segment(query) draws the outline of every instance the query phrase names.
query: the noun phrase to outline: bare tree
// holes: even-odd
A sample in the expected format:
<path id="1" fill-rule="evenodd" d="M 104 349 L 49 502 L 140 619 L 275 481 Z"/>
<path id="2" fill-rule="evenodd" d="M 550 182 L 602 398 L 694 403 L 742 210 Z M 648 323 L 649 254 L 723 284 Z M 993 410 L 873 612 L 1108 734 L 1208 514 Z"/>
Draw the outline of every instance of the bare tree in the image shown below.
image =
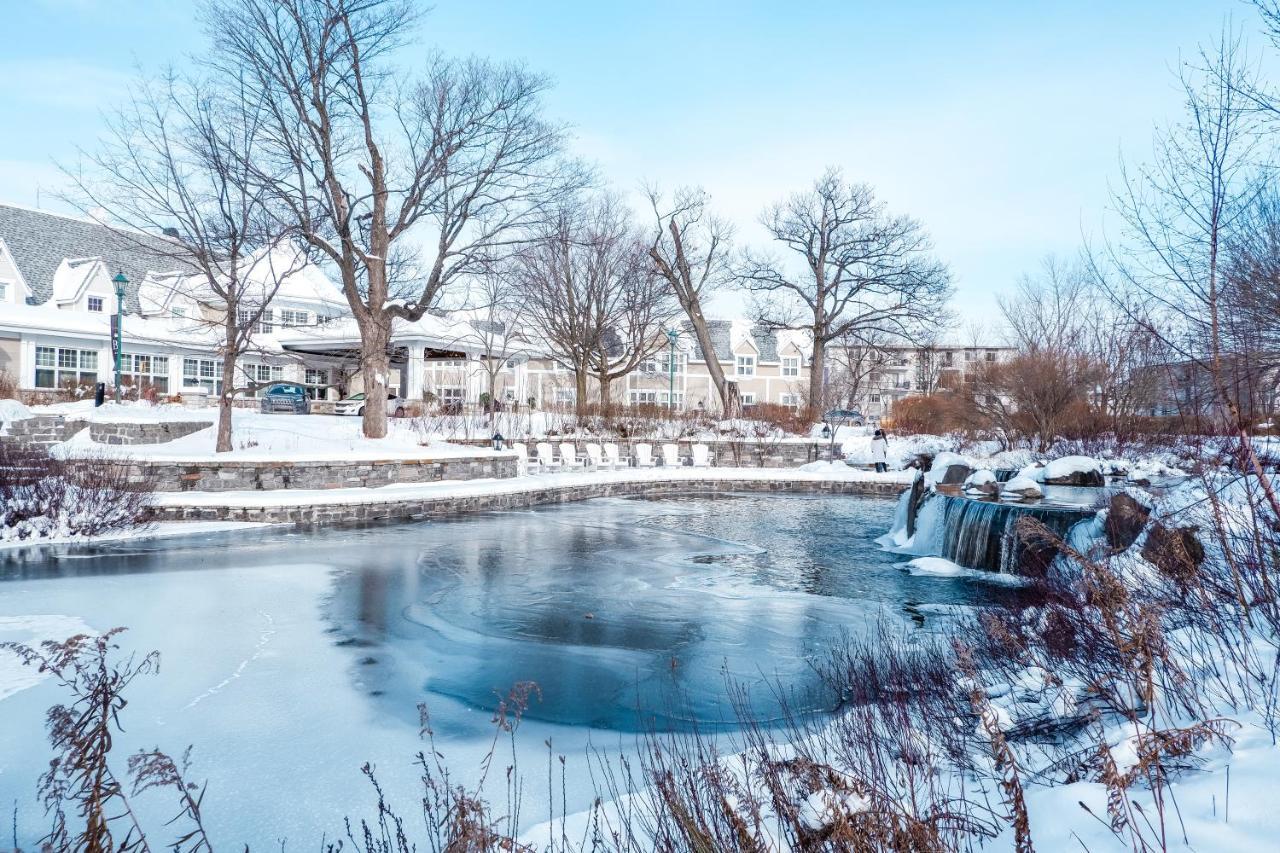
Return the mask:
<path id="1" fill-rule="evenodd" d="M 401 0 L 207 0 L 203 17 L 214 42 L 209 64 L 223 75 L 228 90 L 263 110 L 266 146 L 251 162 L 284 226 L 335 268 L 361 336 L 361 367 L 366 393 L 380 399 L 387 386 L 394 321 L 415 321 L 436 304 L 447 286 L 509 248 L 562 189 L 578 181 L 578 170 L 561 159 L 564 131 L 540 117 L 540 97 L 548 82 L 518 66 L 432 58 L 423 78 L 414 79 L 394 62 L 416 23 L 415 5 Z M 378 405 L 364 408 L 364 434 L 372 439 L 386 436 L 386 412 Z"/>
<path id="2" fill-rule="evenodd" d="M 890 215 L 867 184 L 848 184 L 838 170 L 830 168 L 809 190 L 766 209 L 761 222 L 777 242 L 800 258 L 800 263 L 789 267 L 773 257 L 748 254 L 737 273 L 742 282 L 756 296 L 759 319 L 770 327 L 804 329 L 813 337 L 809 397 L 810 416 L 822 410 L 826 347 L 833 341 L 875 333 L 911 341 L 943 319 L 951 290 L 947 268 L 932 256 L 932 244 L 921 225 L 910 217 Z"/>
<path id="3" fill-rule="evenodd" d="M 83 207 L 100 207 L 126 228 L 116 230 L 117 236 L 163 264 L 156 270 L 170 274 L 139 284 L 172 291 L 203 306 L 206 312 L 185 315 L 180 323 L 192 332 L 210 332 L 222 357 L 216 452 L 232 450 L 232 401 L 237 389 L 236 361 L 255 349 L 252 333 L 280 286 L 306 262 L 298 253 L 276 252 L 282 233 L 270 223 L 261 187 L 247 164 L 254 159 L 263 134 L 261 111 L 248 100 L 224 98 L 216 89 L 169 74 L 157 82 L 140 84 L 129 101 L 109 117 L 103 148 L 85 155 L 96 169 L 67 172 L 76 189 L 76 203 Z M 143 237 L 165 233 L 165 240 Z"/>
<path id="4" fill-rule="evenodd" d="M 1236 359 L 1228 348 L 1226 251 L 1249 221 L 1249 214 L 1264 186 L 1260 179 L 1266 165 L 1254 71 L 1235 34 L 1225 28 L 1215 46 L 1201 52 L 1197 64 L 1185 63 L 1179 71 L 1186 112 L 1184 121 L 1157 132 L 1151 162 L 1136 169 L 1122 168 L 1122 183 L 1113 198 L 1125 226 L 1119 241 L 1110 247 L 1108 273 L 1099 276 L 1123 305 L 1139 303 L 1145 312 L 1161 320 L 1164 328 L 1152 330 L 1170 350 L 1208 376 L 1215 393 L 1215 401 L 1239 441 L 1241 457 L 1260 480 L 1273 511 L 1280 513 L 1280 503 L 1249 438 L 1252 424 L 1232 386 L 1230 364 Z"/>
<path id="5" fill-rule="evenodd" d="M 656 188 L 650 187 L 647 192 L 655 223 L 653 239 L 648 251 L 652 263 L 688 319 L 705 360 L 711 380 L 717 391 L 725 417 L 736 417 L 738 399 L 735 383 L 728 380 L 717 357 L 702 306 L 703 300 L 725 284 L 729 272 L 728 263 L 732 234 L 730 225 L 710 213 L 706 194 L 699 188 L 681 188 L 667 201 Z"/>
<path id="6" fill-rule="evenodd" d="M 488 264 L 474 279 L 470 292 L 473 303 L 468 310 L 463 332 L 455 338 L 456 343 L 477 353 L 485 377 L 491 426 L 498 407 L 498 381 L 511 359 L 527 355 L 530 343 L 525 329 L 529 320 L 529 301 L 527 291 L 520 286 L 519 276 L 512 262 Z"/>
<path id="7" fill-rule="evenodd" d="M 862 336 L 848 336 L 835 340 L 828 350 L 831 365 L 827 387 L 827 394 L 835 404 L 854 406 L 880 387 L 878 381 L 885 369 L 887 337 L 873 333 Z"/>
<path id="8" fill-rule="evenodd" d="M 608 418 L 611 405 L 611 383 L 635 369 L 641 362 L 667 344 L 662 330 L 674 314 L 674 306 L 664 287 L 645 261 L 645 249 L 630 223 L 628 213 L 611 196 L 604 196 L 562 209 L 552 224 L 519 256 L 519 276 L 528 301 L 529 316 L 540 329 L 555 357 L 575 372 L 578 416 L 586 415 L 589 377 L 598 381 L 602 413 Z"/>

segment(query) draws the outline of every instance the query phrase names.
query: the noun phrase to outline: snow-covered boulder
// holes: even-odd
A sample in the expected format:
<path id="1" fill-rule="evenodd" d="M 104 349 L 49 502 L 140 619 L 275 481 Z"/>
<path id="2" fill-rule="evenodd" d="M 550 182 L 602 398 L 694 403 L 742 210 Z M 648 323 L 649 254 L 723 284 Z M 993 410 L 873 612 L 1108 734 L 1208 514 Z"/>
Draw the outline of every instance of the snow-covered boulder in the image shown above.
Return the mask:
<path id="1" fill-rule="evenodd" d="M 963 484 L 963 490 L 968 494 L 974 495 L 997 496 L 1000 491 L 1000 486 L 994 473 L 988 469 L 980 469 L 970 474 Z"/>
<path id="2" fill-rule="evenodd" d="M 1003 484 L 1002 496 L 1022 499 L 1043 498 L 1043 490 L 1040 484 L 1030 477 L 1020 475 Z"/>
<path id="3" fill-rule="evenodd" d="M 1049 462 L 1045 468 L 1043 482 L 1052 485 L 1087 486 L 1102 486 L 1106 484 L 1101 462 L 1093 457 L 1083 456 L 1066 456 Z"/>
<path id="4" fill-rule="evenodd" d="M 961 485 L 973 471 L 973 467 L 965 457 L 952 452 L 940 452 L 934 456 L 929 470 L 926 474 L 927 483 L 931 486 L 944 485 Z"/>

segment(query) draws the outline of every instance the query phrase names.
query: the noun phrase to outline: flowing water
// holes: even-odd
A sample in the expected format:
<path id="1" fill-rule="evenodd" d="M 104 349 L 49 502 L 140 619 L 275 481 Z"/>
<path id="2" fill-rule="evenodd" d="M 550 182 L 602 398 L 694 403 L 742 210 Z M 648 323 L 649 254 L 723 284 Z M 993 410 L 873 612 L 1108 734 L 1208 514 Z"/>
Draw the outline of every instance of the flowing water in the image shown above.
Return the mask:
<path id="1" fill-rule="evenodd" d="M 587 748 L 627 751 L 644 727 L 732 730 L 726 679 L 748 685 L 752 710 L 766 721 L 778 713 L 777 683 L 802 707 L 823 707 L 810 660 L 843 632 L 869 631 L 883 618 L 928 630 L 956 605 L 1000 603 L 1017 593 L 967 578 L 913 577 L 874 542 L 894 517 L 892 501 L 841 497 L 754 495 L 642 501 L 618 499 L 417 524 L 312 532 L 266 531 L 0 553 L 0 641 L 29 642 L 78 630 L 126 626 L 123 649 L 162 652 L 162 670 L 132 687 L 119 754 L 157 745 L 174 754 L 194 745 L 193 777 L 211 783 L 205 807 L 217 843 L 306 849 L 340 830 L 343 815 L 370 813 L 372 798 L 358 768 L 371 760 L 387 790 L 411 812 L 417 796 L 412 756 L 421 748 L 417 705 L 426 703 L 438 744 L 461 783 L 475 779 L 493 734 L 491 716 L 499 696 L 521 680 L 539 685 L 516 746 L 534 804 L 544 792 L 549 749 L 568 756 L 566 794 L 570 811 L 587 807 L 593 794 L 586 763 Z M 19 838 L 28 849 L 46 824 L 35 801 L 35 781 L 50 756 L 42 730 L 44 710 L 61 698 L 54 683 L 15 680 L 11 661 L 0 661 L 0 804 L 18 803 Z M 144 812 L 163 816 L 169 803 L 144 797 Z"/>

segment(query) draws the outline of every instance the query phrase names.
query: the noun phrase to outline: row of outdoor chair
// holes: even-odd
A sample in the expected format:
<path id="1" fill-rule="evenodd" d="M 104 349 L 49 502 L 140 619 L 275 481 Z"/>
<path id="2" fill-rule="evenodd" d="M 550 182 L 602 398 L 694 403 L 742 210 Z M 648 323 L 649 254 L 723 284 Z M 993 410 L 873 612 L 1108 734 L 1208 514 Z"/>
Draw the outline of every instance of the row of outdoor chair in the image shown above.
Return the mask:
<path id="1" fill-rule="evenodd" d="M 517 454 L 522 472 L 539 473 L 555 471 L 612 470 L 629 467 L 650 468 L 660 465 L 664 467 L 678 467 L 685 463 L 680 456 L 678 444 L 669 443 L 660 446 L 661 457 L 654 457 L 652 445 L 645 443 L 634 444 L 632 457 L 622 458 L 617 443 L 585 443 L 584 454 L 579 454 L 574 442 L 561 442 L 554 450 L 551 442 L 537 442 L 533 457 L 524 443 L 517 442 L 512 445 Z M 712 455 L 706 444 L 694 444 L 692 448 L 689 464 L 695 467 L 711 467 Z"/>

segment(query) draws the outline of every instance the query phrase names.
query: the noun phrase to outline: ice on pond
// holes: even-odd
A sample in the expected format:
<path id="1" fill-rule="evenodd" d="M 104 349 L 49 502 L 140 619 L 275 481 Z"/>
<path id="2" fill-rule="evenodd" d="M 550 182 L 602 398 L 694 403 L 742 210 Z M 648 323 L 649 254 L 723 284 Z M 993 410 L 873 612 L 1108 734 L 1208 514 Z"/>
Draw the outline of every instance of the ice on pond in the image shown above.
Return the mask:
<path id="1" fill-rule="evenodd" d="M 655 501 L 614 500 L 376 528 L 289 533 L 263 531 L 186 540 L 54 549 L 0 564 L 0 619 L 60 613 L 97 631 L 126 625 L 125 649 L 162 652 L 162 671 L 132 687 L 119 754 L 157 745 L 175 754 L 194 744 L 194 775 L 211 783 L 205 810 L 217 842 L 305 846 L 340 829 L 343 815 L 368 813 L 373 801 L 358 769 L 371 760 L 388 790 L 410 809 L 418 794 L 412 758 L 421 748 L 417 705 L 426 703 L 438 744 L 460 783 L 471 779 L 492 738 L 491 710 L 515 682 L 536 681 L 541 697 L 529 706 L 519 747 L 532 803 L 546 774 L 547 740 L 570 759 L 569 808 L 585 808 L 593 795 L 585 768 L 587 746 L 622 749 L 644 727 L 727 726 L 733 716 L 725 679 L 748 683 L 757 716 L 768 719 L 779 711 L 772 683 L 782 683 L 798 702 L 824 707 L 809 659 L 843 632 L 871 629 L 878 618 L 916 618 L 931 605 L 976 604 L 1005 599 L 1013 592 L 966 579 L 911 576 L 873 542 L 892 521 L 893 502 L 871 499 L 759 495 Z M 46 708 L 60 699 L 54 684 L 29 685 L 0 702 L 0 799 L 19 802 L 20 832 L 33 842 L 45 824 L 35 800 L 35 780 L 49 758 L 41 728 Z M 168 803 L 154 803 L 155 815 L 168 817 Z"/>

